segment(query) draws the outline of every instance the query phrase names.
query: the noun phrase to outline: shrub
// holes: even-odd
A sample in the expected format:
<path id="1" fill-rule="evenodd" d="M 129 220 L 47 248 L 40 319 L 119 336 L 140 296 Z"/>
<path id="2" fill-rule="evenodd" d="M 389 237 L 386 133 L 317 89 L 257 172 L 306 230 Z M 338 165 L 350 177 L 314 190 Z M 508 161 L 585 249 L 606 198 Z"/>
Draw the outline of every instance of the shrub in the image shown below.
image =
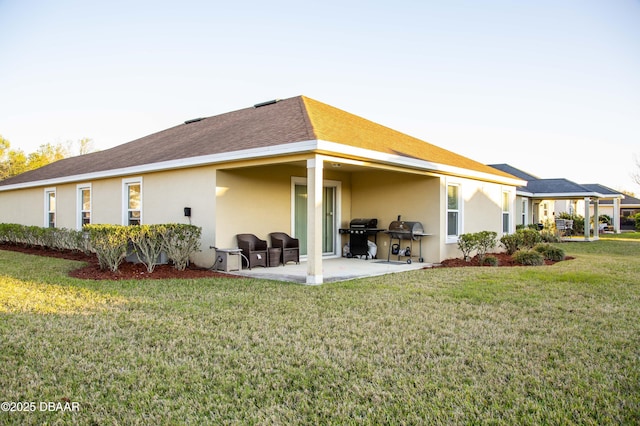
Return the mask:
<path id="1" fill-rule="evenodd" d="M 523 265 L 534 266 L 539 266 L 544 264 L 544 259 L 543 255 L 535 251 L 531 250 L 520 250 L 513 256 L 515 261 L 519 264 Z"/>
<path id="2" fill-rule="evenodd" d="M 550 244 L 539 244 L 534 247 L 535 251 L 543 255 L 544 259 L 555 261 L 562 261 L 565 257 L 565 253 L 563 249 L 554 246 Z"/>
<path id="3" fill-rule="evenodd" d="M 168 258 L 173 262 L 174 266 L 177 270 L 184 270 L 187 265 L 191 254 L 199 250 L 201 232 L 201 228 L 193 225 L 167 224 L 166 231 L 162 234 L 163 244 L 163 248 L 167 254 Z"/>
<path id="4" fill-rule="evenodd" d="M 522 237 L 522 244 L 521 248 L 525 248 L 529 249 L 533 248 L 536 244 L 540 243 L 542 239 L 539 232 L 533 229 L 525 229 L 521 231 Z"/>
<path id="5" fill-rule="evenodd" d="M 639 213 L 637 214 L 636 214 L 634 218 L 635 218 L 635 229 L 640 232 L 640 213 Z"/>
<path id="6" fill-rule="evenodd" d="M 508 255 L 513 255 L 522 245 L 522 234 L 519 229 L 516 233 L 504 235 L 500 238 L 500 242 L 504 247 Z"/>
<path id="7" fill-rule="evenodd" d="M 130 239 L 133 245 L 133 248 L 137 255 L 140 262 L 145 265 L 149 273 L 153 272 L 163 249 L 163 240 L 162 236 L 166 231 L 165 225 L 136 225 L 131 228 Z"/>
<path id="8" fill-rule="evenodd" d="M 470 253 L 478 247 L 478 241 L 477 234 L 467 233 L 465 234 L 461 234 L 458 239 L 458 248 L 462 253 L 465 261 L 470 261 Z"/>
<path id="9" fill-rule="evenodd" d="M 498 258 L 494 256 L 489 255 L 484 258 L 481 264 L 481 265 L 488 266 L 498 266 L 499 262 Z"/>
<path id="10" fill-rule="evenodd" d="M 496 246 L 496 241 L 497 233 L 492 231 L 481 231 L 476 234 L 478 257 L 479 262 L 482 266 L 484 263 L 485 256 L 488 251 Z"/>
<path id="11" fill-rule="evenodd" d="M 120 264 L 126 257 L 128 244 L 131 233 L 131 228 L 127 226 L 115 225 L 87 225 L 83 228 L 88 233 L 90 242 L 92 249 L 96 254 L 101 269 L 110 269 L 113 273 L 117 271 Z"/>
<path id="12" fill-rule="evenodd" d="M 562 242 L 562 240 L 559 235 L 556 234 L 550 230 L 545 229 L 539 232 L 541 242 L 550 243 L 558 243 Z"/>

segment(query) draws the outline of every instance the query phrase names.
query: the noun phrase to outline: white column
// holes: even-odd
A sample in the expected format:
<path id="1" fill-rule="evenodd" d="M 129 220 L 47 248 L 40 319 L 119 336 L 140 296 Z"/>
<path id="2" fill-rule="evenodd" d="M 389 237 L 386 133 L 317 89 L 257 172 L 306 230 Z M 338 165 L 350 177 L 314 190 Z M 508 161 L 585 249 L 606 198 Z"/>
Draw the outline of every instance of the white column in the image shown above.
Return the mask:
<path id="1" fill-rule="evenodd" d="M 612 221 L 613 219 L 614 233 L 616 233 L 617 234 L 621 232 L 620 229 L 620 199 L 618 198 L 614 198 L 613 201 L 613 216 Z"/>
<path id="2" fill-rule="evenodd" d="M 323 181 L 323 158 L 317 155 L 313 158 L 307 160 L 307 265 L 307 272 L 306 283 L 314 285 L 323 284 L 322 249 L 322 215 Z"/>
<path id="3" fill-rule="evenodd" d="M 599 240 L 599 210 L 599 199 L 596 198 L 594 201 L 594 240 Z"/>
<path id="4" fill-rule="evenodd" d="M 586 241 L 590 241 L 590 213 L 589 209 L 590 209 L 589 201 L 590 201 L 589 197 L 585 197 L 584 200 L 584 207 L 585 211 L 584 218 L 584 236 Z M 597 228 L 595 232 L 597 235 Z"/>

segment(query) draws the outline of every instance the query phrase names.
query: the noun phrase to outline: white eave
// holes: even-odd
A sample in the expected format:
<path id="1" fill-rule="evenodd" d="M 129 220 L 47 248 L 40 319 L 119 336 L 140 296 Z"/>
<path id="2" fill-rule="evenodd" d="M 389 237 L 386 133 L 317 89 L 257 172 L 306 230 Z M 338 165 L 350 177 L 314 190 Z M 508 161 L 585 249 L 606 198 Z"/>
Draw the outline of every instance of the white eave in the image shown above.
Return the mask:
<path id="1" fill-rule="evenodd" d="M 353 157 L 365 159 L 369 161 L 393 165 L 406 168 L 500 183 L 512 186 L 525 186 L 526 181 L 488 173 L 397 155 L 380 152 L 322 140 L 308 140 L 299 142 L 200 156 L 179 159 L 122 168 L 27 182 L 10 185 L 0 186 L 0 192 L 12 190 L 55 185 L 145 173 L 225 163 L 229 162 L 297 154 L 318 151 L 348 158 Z"/>

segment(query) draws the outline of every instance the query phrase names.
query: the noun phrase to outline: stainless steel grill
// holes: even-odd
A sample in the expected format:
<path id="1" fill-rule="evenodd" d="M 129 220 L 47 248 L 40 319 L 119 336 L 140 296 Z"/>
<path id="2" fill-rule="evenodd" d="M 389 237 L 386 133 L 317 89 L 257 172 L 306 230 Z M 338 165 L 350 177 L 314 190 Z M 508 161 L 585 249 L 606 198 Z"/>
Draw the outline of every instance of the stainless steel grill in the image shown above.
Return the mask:
<path id="1" fill-rule="evenodd" d="M 357 218 L 351 220 L 349 227 L 338 230 L 342 234 L 349 234 L 349 252 L 346 257 L 362 256 L 369 257 L 369 237 L 374 236 L 374 242 L 377 246 L 377 233 L 385 230 L 377 228 L 377 219 L 373 218 Z"/>
<path id="2" fill-rule="evenodd" d="M 413 221 L 402 221 L 399 215 L 398 220 L 391 222 L 386 232 L 390 237 L 389 251 L 387 260 L 389 261 L 392 254 L 398 256 L 398 261 L 402 257 L 406 257 L 406 263 L 412 263 L 413 251 L 413 242 L 418 241 L 419 250 L 418 261 L 423 263 L 422 248 L 421 241 L 422 237 L 430 235 L 424 232 L 424 228 L 421 222 Z M 402 248 L 403 241 L 409 241 L 409 246 Z M 397 239 L 397 243 L 393 242 Z"/>

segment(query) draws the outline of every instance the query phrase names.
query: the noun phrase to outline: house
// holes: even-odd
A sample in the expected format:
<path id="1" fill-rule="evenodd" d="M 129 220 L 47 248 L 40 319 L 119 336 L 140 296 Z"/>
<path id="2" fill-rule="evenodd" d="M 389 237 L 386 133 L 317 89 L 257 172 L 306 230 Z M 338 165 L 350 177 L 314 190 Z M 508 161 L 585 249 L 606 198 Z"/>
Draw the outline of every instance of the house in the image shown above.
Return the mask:
<path id="1" fill-rule="evenodd" d="M 620 230 L 635 230 L 635 223 L 634 216 L 640 212 L 640 199 L 629 195 L 625 194 L 623 199 L 620 200 L 619 203 L 615 203 L 615 200 L 604 200 L 599 203 L 601 212 L 601 214 L 605 214 L 612 218 L 615 217 L 616 212 L 618 212 L 620 220 Z"/>
<path id="2" fill-rule="evenodd" d="M 617 191 L 599 184 L 579 184 L 563 178 L 542 179 L 507 164 L 493 164 L 492 167 L 518 177 L 526 181 L 526 185 L 517 188 L 516 214 L 519 219 L 518 224 L 525 225 L 533 223 L 546 223 L 554 221 L 557 216 L 562 213 L 576 214 L 585 217 L 585 223 L 589 223 L 592 218 L 596 218 L 605 213 L 600 211 L 600 204 L 607 201 L 614 206 L 610 211 L 613 222 L 614 233 L 620 232 L 620 209 L 616 207 L 625 196 Z M 591 239 L 589 228 L 585 226 L 584 236 L 587 241 Z M 594 232 L 593 239 L 598 239 L 598 232 Z"/>
<path id="3" fill-rule="evenodd" d="M 0 222 L 80 229 L 86 223 L 139 224 L 190 222 L 202 228 L 202 249 L 191 261 L 202 266 L 213 265 L 216 248 L 237 247 L 235 234 L 252 233 L 266 240 L 269 232 L 284 231 L 301 239 L 301 251 L 307 262 L 307 284 L 323 283 L 322 260 L 328 257 L 339 257 L 346 237 L 339 234 L 340 227 L 347 227 L 352 218 L 377 218 L 382 228 L 401 215 L 404 220 L 422 222 L 429 236 L 422 240 L 425 262 L 435 262 L 458 256 L 457 239 L 461 233 L 489 230 L 501 234 L 515 231 L 516 187 L 525 185 L 524 181 L 507 173 L 310 98 L 300 96 L 266 102 L 236 111 L 210 117 L 189 120 L 179 125 L 106 150 L 66 159 L 0 182 Z M 379 251 L 386 254 L 390 240 L 382 234 L 378 239 Z M 191 216 L 183 215 L 187 206 Z"/>

